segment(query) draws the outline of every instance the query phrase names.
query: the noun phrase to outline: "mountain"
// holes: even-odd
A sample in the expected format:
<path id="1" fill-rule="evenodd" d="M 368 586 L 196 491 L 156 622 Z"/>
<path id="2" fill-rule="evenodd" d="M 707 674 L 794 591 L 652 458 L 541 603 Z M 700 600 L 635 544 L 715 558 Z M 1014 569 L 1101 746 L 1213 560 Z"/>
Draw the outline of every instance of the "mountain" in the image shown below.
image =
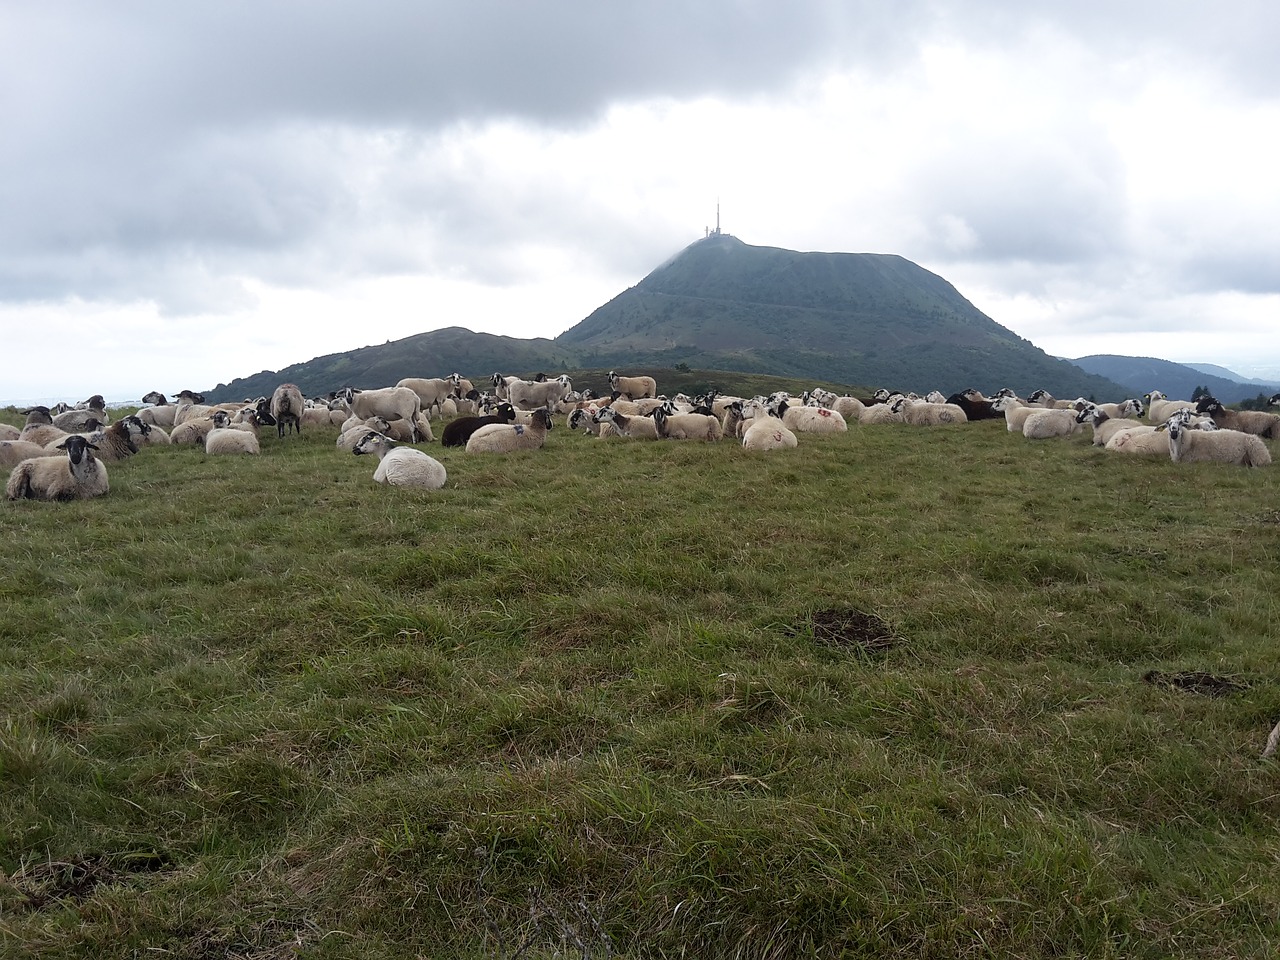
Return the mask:
<path id="1" fill-rule="evenodd" d="M 592 367 L 644 363 L 757 371 L 924 392 L 935 388 L 949 394 L 973 385 L 989 392 L 1005 385 L 1024 393 L 1042 387 L 1059 396 L 1115 396 L 1118 386 L 1099 377 L 1080 376 L 1072 364 L 1050 356 L 981 313 L 946 280 L 897 255 L 801 252 L 749 245 L 731 236 L 714 234 L 691 245 L 557 338 L 556 342 L 576 347 Z"/>
<path id="2" fill-rule="evenodd" d="M 1243 384 L 1250 384 L 1263 388 L 1269 392 L 1280 390 L 1280 379 L 1274 379 L 1270 380 L 1243 376 L 1227 368 L 1213 364 L 1198 363 L 1185 365 L 1198 371 L 1231 381 Z"/>
<path id="3" fill-rule="evenodd" d="M 1276 387 L 1258 382 L 1245 383 L 1210 374 L 1199 368 L 1155 358 L 1111 355 L 1092 355 L 1070 361 L 1088 372 L 1110 379 L 1124 386 L 1129 396 L 1140 396 L 1153 390 L 1158 390 L 1170 398 L 1190 399 L 1197 388 L 1204 387 L 1224 404 L 1232 404 L 1257 397 L 1259 393 L 1272 393 Z"/>
<path id="4" fill-rule="evenodd" d="M 453 327 L 296 364 L 279 371 L 263 371 L 204 392 L 214 402 L 268 394 L 281 382 L 292 381 L 310 396 L 347 386 L 382 387 L 409 376 L 444 376 L 457 371 L 479 383 L 496 371 L 527 376 L 539 371 L 551 374 L 588 368 L 683 367 L 809 379 L 852 387 L 954 392 L 973 386 L 988 392 L 1007 386 L 1023 394 L 1042 387 L 1055 395 L 1119 399 L 1126 391 L 1117 383 L 1049 355 L 980 312 L 947 281 L 900 256 L 883 254 L 809 253 L 749 245 L 729 235 L 715 234 L 693 243 L 554 340 L 501 337 Z"/>

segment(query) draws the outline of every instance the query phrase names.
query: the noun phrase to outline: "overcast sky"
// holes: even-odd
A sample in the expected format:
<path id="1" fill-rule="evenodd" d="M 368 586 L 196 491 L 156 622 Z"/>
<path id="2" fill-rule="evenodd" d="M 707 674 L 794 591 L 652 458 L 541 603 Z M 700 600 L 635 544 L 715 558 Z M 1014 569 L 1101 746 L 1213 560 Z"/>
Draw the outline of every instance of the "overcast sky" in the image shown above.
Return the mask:
<path id="1" fill-rule="evenodd" d="M 171 393 L 449 325 L 521 337 L 555 337 L 714 226 L 718 201 L 723 229 L 748 243 L 809 251 L 897 253 L 946 278 L 990 317 L 1056 356 L 1117 353 L 1222 364 L 1246 375 L 1280 376 L 1280 10 L 1275 0 L 894 1 L 735 0 L 380 2 L 0 0 L 0 401 Z"/>

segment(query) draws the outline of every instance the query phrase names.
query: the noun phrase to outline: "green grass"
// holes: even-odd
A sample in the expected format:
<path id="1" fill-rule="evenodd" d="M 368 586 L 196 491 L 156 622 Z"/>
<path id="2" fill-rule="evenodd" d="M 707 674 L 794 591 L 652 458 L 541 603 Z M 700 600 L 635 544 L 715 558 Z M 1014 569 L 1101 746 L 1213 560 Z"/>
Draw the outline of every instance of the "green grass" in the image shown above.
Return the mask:
<path id="1" fill-rule="evenodd" d="M 1032 443 L 985 422 L 955 429 L 859 428 L 774 455 L 748 456 L 735 444 L 602 442 L 556 428 L 542 451 L 498 459 L 427 447 L 450 471 L 447 489 L 429 494 L 375 486 L 371 461 L 335 451 L 332 432 L 264 442 L 261 458 L 208 458 L 198 449 L 158 448 L 110 467 L 111 494 L 86 503 L 0 503 L 0 955 L 56 957 L 1096 957 L 1272 957 L 1280 937 L 1280 789 L 1276 764 L 1258 757 L 1279 714 L 1280 473 L 1127 459 L 1094 451 L 1085 439 Z M 1142 680 L 1149 672 L 1205 671 L 1249 686 L 1216 698 Z M 863 624 L 882 624 L 883 642 L 864 646 Z"/>

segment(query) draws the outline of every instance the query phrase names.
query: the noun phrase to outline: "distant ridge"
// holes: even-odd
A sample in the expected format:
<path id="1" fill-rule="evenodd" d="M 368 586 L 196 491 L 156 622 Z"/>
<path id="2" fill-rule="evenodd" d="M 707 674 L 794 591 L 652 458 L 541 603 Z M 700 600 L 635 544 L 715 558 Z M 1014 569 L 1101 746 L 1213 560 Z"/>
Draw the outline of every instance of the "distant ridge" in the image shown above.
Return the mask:
<path id="1" fill-rule="evenodd" d="M 1224 404 L 1232 404 L 1257 397 L 1261 393 L 1272 393 L 1280 387 L 1258 381 L 1246 383 L 1213 375 L 1199 368 L 1156 358 L 1115 355 L 1091 355 L 1070 361 L 1090 373 L 1108 378 L 1126 387 L 1130 395 L 1138 396 L 1156 389 L 1170 398 L 1190 399 L 1196 387 L 1205 387 Z"/>
<path id="2" fill-rule="evenodd" d="M 445 376 L 456 371 L 478 383 L 496 372 L 525 375 L 616 367 L 684 367 L 735 371 L 877 388 L 952 393 L 972 386 L 988 392 L 1007 386 L 1023 394 L 1042 388 L 1056 395 L 1119 399 L 1125 389 L 1119 384 L 1048 354 L 980 312 L 945 279 L 902 257 L 890 254 L 808 253 L 751 245 L 727 234 L 713 233 L 684 249 L 553 340 L 500 337 L 452 327 L 247 376 L 204 392 L 212 400 L 268 395 L 280 382 L 293 381 L 309 396 L 346 386 L 383 387 L 409 376 Z"/>

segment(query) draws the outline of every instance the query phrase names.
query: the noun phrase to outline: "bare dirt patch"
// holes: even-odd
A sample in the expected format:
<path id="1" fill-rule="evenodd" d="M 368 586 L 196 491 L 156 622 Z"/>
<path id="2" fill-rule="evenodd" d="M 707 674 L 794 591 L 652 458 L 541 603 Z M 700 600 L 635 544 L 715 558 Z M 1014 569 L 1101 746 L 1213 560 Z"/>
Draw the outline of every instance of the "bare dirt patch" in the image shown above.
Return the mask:
<path id="1" fill-rule="evenodd" d="M 1217 676 L 1207 673 L 1195 671 L 1187 671 L 1175 673 L 1168 673 L 1152 670 L 1143 675 L 1143 681 L 1155 685 L 1165 686 L 1210 697 L 1224 697 L 1249 689 L 1249 683 L 1233 677 Z"/>
<path id="2" fill-rule="evenodd" d="M 793 633 L 811 632 L 816 641 L 828 647 L 860 650 L 871 653 L 883 652 L 901 642 L 889 624 L 879 617 L 853 608 L 831 608 L 811 613 L 806 621 L 794 628 Z"/>

